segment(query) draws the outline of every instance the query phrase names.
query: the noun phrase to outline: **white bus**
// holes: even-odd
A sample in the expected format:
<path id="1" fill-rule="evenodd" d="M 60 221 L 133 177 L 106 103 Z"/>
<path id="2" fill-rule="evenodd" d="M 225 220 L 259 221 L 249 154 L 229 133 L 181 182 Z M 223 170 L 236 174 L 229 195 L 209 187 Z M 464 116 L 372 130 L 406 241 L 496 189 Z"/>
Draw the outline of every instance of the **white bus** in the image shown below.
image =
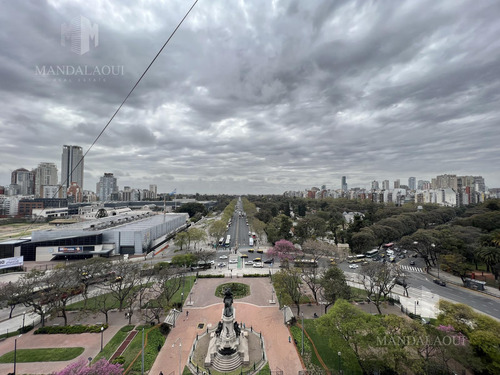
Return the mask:
<path id="1" fill-rule="evenodd" d="M 249 240 L 249 246 L 253 246 L 254 245 L 254 241 L 252 237 L 250 237 Z"/>
<path id="2" fill-rule="evenodd" d="M 228 247 L 230 246 L 231 236 L 229 235 L 228 234 L 225 242 L 225 246 Z"/>
<path id="3" fill-rule="evenodd" d="M 374 249 L 366 252 L 366 256 L 367 258 L 371 258 L 375 256 L 379 253 L 379 250 L 378 249 Z"/>

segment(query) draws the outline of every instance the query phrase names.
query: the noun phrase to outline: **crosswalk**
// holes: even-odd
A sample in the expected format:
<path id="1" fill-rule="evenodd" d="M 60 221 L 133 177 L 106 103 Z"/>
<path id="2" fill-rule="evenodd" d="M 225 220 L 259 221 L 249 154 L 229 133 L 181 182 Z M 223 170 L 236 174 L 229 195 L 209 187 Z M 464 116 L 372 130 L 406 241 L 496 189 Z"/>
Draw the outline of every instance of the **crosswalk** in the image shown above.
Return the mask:
<path id="1" fill-rule="evenodd" d="M 403 270 L 407 271 L 420 273 L 424 273 L 424 269 L 420 267 L 409 266 L 405 265 L 401 265 L 400 268 Z"/>

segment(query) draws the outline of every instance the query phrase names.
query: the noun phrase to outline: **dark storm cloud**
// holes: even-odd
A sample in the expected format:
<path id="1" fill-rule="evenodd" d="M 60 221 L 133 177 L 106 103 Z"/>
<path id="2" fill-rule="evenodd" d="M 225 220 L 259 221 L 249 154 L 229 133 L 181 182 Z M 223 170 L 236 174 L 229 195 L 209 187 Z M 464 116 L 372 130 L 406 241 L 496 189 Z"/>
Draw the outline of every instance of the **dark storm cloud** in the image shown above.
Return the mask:
<path id="1" fill-rule="evenodd" d="M 495 1 L 394 1 L 378 2 L 356 1 L 224 1 L 199 3 L 86 158 L 86 189 L 91 189 L 104 172 L 114 172 L 119 178 L 119 185 L 143 188 L 154 182 L 161 191 L 212 192 L 275 192 L 323 184 L 338 189 L 341 175 L 347 175 L 350 186 L 366 186 L 374 179 L 429 179 L 441 173 L 482 174 L 490 187 L 500 186 L 497 125 L 499 117 L 500 76 L 499 7 Z M 8 184 L 11 171 L 20 167 L 33 168 L 41 161 L 55 162 L 59 169 L 62 144 L 77 144 L 87 149 L 112 116 L 126 95 L 186 11 L 189 4 L 181 1 L 165 3 L 52 1 L 48 2 L 1 2 L 0 65 L 0 133 L 3 146 L 0 152 L 0 184 Z M 82 56 L 61 45 L 61 25 L 78 16 L 85 17 L 99 26 L 99 45 Z M 120 74 L 91 82 L 37 74 L 37 66 L 121 66 Z"/>

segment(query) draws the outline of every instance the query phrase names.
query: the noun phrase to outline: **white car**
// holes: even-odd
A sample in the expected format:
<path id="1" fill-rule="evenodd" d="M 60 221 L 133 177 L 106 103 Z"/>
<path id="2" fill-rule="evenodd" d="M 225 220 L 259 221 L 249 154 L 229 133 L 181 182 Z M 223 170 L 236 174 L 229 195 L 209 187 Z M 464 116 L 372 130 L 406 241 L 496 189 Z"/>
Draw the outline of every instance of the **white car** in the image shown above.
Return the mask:
<path id="1" fill-rule="evenodd" d="M 261 262 L 255 262 L 253 265 L 254 268 L 263 268 L 263 263 Z"/>
<path id="2" fill-rule="evenodd" d="M 356 264 L 350 264 L 349 267 L 351 269 L 357 269 L 359 266 Z"/>
<path id="3" fill-rule="evenodd" d="M 222 262 L 218 264 L 218 267 L 225 267 L 226 265 L 226 263 Z"/>
<path id="4" fill-rule="evenodd" d="M 253 265 L 253 261 L 249 260 L 250 261 L 246 261 L 245 264 L 246 265 Z"/>
<path id="5" fill-rule="evenodd" d="M 237 259 L 232 259 L 228 261 L 230 262 L 228 263 L 233 264 L 237 264 L 238 263 Z"/>
<path id="6" fill-rule="evenodd" d="M 228 256 L 226 255 L 222 255 L 218 258 L 221 259 L 228 259 Z"/>

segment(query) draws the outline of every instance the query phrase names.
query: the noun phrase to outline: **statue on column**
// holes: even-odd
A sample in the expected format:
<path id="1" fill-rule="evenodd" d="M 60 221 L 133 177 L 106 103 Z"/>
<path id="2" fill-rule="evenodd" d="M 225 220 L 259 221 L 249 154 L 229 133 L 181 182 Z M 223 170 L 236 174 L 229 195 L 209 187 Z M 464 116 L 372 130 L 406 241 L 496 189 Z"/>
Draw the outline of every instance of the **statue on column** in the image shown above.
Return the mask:
<path id="1" fill-rule="evenodd" d="M 233 301 L 233 295 L 229 287 L 225 290 L 224 305 L 225 305 L 224 312 L 224 316 L 229 317 L 233 316 L 233 309 L 232 305 Z"/>

